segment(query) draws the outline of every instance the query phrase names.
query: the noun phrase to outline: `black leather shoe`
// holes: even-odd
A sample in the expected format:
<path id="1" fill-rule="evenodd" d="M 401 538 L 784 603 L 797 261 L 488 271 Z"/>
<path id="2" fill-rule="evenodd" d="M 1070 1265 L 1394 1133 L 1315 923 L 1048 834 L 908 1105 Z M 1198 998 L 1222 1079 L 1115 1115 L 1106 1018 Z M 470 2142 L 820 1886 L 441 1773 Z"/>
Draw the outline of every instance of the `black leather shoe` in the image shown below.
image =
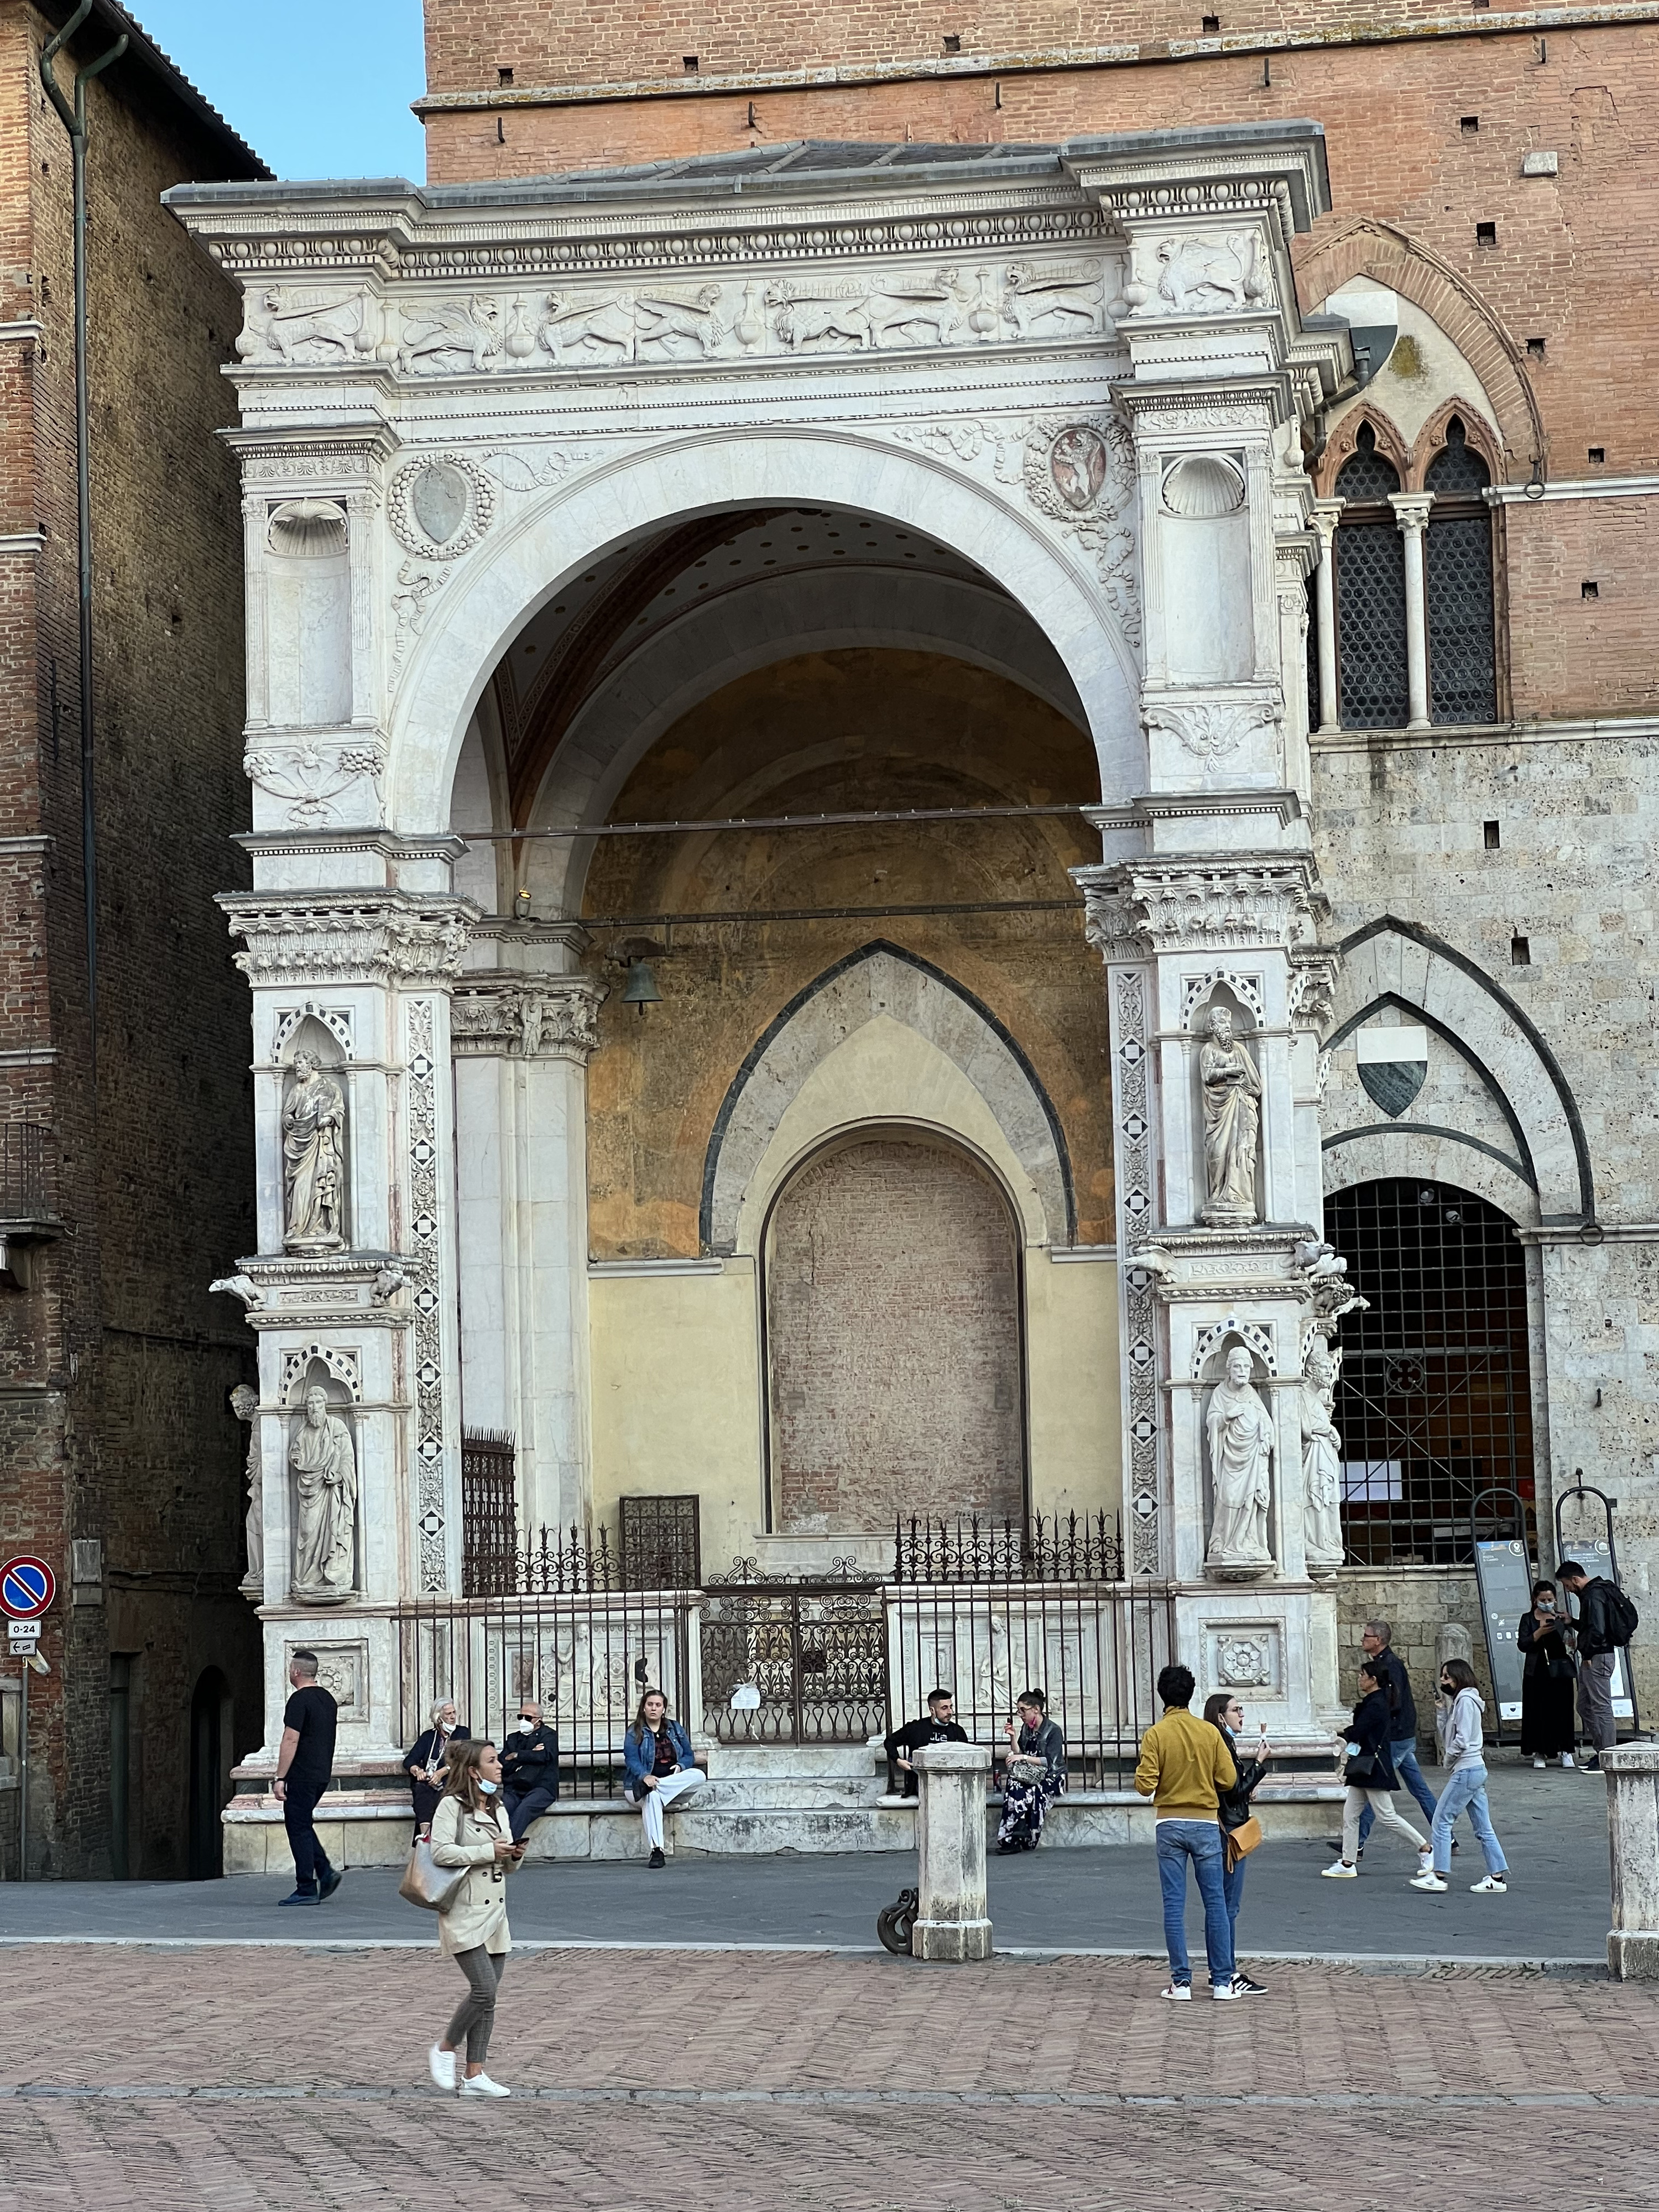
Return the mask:
<path id="1" fill-rule="evenodd" d="M 651 1869 L 660 1869 L 665 1866 L 665 1854 L 660 1848 L 653 1848 L 649 1856 L 648 1865 Z"/>
<path id="2" fill-rule="evenodd" d="M 314 1891 L 303 1891 L 296 1888 L 292 1893 L 278 1901 L 279 1906 L 314 1906 L 320 1903 L 320 1899 Z"/>
<path id="3" fill-rule="evenodd" d="M 319 1901 L 328 1899 L 339 1887 L 343 1877 L 343 1870 L 331 1870 L 329 1874 L 321 1880 L 319 1886 Z"/>

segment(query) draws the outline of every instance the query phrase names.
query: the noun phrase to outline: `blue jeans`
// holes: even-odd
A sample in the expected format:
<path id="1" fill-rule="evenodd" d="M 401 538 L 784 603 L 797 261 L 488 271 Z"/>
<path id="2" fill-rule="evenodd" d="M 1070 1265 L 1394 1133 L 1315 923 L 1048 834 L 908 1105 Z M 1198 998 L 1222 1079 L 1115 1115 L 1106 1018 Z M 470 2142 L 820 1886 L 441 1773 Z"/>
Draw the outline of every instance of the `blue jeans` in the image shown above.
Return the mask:
<path id="1" fill-rule="evenodd" d="M 1400 1781 L 1431 1821 L 1435 1814 L 1437 1799 L 1424 1778 L 1417 1761 L 1414 1739 L 1390 1744 L 1390 1757 Z M 1368 1803 L 1361 1815 L 1358 1832 L 1359 1845 L 1362 1850 L 1375 1822 L 1376 1814 Z"/>
<path id="2" fill-rule="evenodd" d="M 1189 1859 L 1204 1905 L 1206 1959 L 1212 1988 L 1226 1984 L 1234 1977 L 1231 1927 L 1225 1895 L 1224 1850 L 1219 1826 L 1214 1820 L 1163 1820 L 1155 1826 L 1156 1846 L 1163 1900 L 1164 1933 L 1174 1984 L 1189 1987 L 1192 1977 L 1185 1936 L 1186 1876 Z"/>
<path id="3" fill-rule="evenodd" d="M 1488 1875 L 1506 1873 L 1508 1864 L 1492 1826 L 1486 1795 L 1487 1771 L 1482 1762 L 1454 1770 L 1442 1791 L 1432 1814 L 1431 1839 L 1435 1871 L 1443 1878 L 1449 1873 L 1452 1827 L 1459 1814 L 1467 1809 L 1473 1829 L 1481 1846 Z"/>
<path id="4" fill-rule="evenodd" d="M 1231 1866 L 1226 1864 L 1224 1844 L 1224 1895 L 1233 1940 L 1236 1962 L 1236 1933 L 1249 1857 L 1241 1855 Z"/>

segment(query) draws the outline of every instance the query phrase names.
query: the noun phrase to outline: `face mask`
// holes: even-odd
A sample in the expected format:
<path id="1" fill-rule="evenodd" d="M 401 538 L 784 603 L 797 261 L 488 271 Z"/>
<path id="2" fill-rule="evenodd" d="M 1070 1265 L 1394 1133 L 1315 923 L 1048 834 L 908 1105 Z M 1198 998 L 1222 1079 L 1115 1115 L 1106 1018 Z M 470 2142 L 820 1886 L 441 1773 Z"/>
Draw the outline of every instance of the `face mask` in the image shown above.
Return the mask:
<path id="1" fill-rule="evenodd" d="M 528 1735 L 534 1732 L 534 1723 L 530 1720 L 521 1717 L 517 1723 L 516 1732 L 522 1735 Z"/>
<path id="2" fill-rule="evenodd" d="M 495 1781 L 484 1778 L 481 1777 L 479 1782 L 480 1790 L 488 1796 L 492 1796 L 497 1792 L 498 1785 Z"/>

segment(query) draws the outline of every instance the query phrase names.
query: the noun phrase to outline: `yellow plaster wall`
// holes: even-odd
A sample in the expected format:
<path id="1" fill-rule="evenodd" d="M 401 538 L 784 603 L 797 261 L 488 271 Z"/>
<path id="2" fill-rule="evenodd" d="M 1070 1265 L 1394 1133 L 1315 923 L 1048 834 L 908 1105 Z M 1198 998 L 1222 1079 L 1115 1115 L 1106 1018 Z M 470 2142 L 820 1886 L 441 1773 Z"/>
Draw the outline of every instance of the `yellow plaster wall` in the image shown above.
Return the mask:
<path id="1" fill-rule="evenodd" d="M 1121 1492 L 1116 1265 L 1112 1261 L 1055 1262 L 1046 1250 L 1026 1255 L 1028 1392 L 1031 1503 L 1038 1512 L 1119 1513 Z"/>

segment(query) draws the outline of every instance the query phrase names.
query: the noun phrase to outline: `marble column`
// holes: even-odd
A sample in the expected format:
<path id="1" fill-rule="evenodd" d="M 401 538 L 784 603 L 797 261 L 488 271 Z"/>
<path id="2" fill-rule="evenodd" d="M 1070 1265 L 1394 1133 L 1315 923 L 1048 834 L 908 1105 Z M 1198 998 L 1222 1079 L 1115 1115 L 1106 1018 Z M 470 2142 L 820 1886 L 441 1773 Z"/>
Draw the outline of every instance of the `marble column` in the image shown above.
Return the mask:
<path id="1" fill-rule="evenodd" d="M 1600 1763 L 1607 1779 L 1613 1924 L 1607 1938 L 1608 1970 L 1614 1978 L 1659 1982 L 1659 1743 L 1631 1743 L 1601 1753 Z"/>
<path id="2" fill-rule="evenodd" d="M 1431 727 L 1426 616 L 1424 537 L 1434 495 L 1424 492 L 1389 495 L 1404 544 L 1408 712 L 1407 728 L 1414 732 Z"/>
<path id="3" fill-rule="evenodd" d="M 920 1749 L 912 1759 L 920 1782 L 916 1828 L 919 1856 L 918 1910 L 911 1931 L 912 1956 L 925 1960 L 958 1962 L 988 1959 L 993 1950 L 987 1886 L 987 1787 L 990 1767 L 989 1750 L 974 1744 L 939 1743 Z"/>
<path id="4" fill-rule="evenodd" d="M 1320 541 L 1320 557 L 1316 574 L 1316 592 L 1321 732 L 1334 732 L 1339 727 L 1337 635 L 1333 539 L 1345 501 L 1331 497 L 1313 502 L 1312 520 Z"/>

